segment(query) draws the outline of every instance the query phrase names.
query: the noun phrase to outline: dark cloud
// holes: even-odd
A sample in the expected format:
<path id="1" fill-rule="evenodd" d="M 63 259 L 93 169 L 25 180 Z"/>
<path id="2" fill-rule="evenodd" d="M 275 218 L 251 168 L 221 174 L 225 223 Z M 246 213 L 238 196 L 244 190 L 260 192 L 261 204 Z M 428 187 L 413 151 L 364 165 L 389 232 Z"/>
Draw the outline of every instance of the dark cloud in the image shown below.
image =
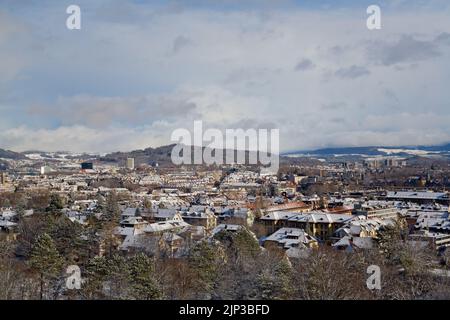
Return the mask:
<path id="1" fill-rule="evenodd" d="M 310 70 L 314 68 L 315 68 L 315 66 L 313 62 L 309 59 L 303 59 L 296 65 L 295 70 L 298 71 L 305 71 Z"/>
<path id="2" fill-rule="evenodd" d="M 443 44 L 450 45 L 450 33 L 444 32 L 442 33 L 440 33 L 434 40 L 435 42 L 439 44 Z"/>
<path id="3" fill-rule="evenodd" d="M 349 47 L 347 46 L 336 45 L 328 49 L 329 53 L 334 56 L 341 56 L 347 52 L 349 51 Z"/>
<path id="4" fill-rule="evenodd" d="M 341 78 L 346 78 L 353 79 L 368 75 L 370 74 L 370 71 L 366 68 L 361 66 L 351 65 L 353 66 L 338 69 L 335 73 L 335 75 Z"/>
<path id="5" fill-rule="evenodd" d="M 176 54 L 182 50 L 184 48 L 192 44 L 192 41 L 188 38 L 184 36 L 177 36 L 173 43 L 172 53 Z"/>
<path id="6" fill-rule="evenodd" d="M 389 89 L 385 89 L 384 94 L 388 99 L 397 103 L 399 102 L 399 100 L 397 96 L 393 90 Z"/>
<path id="7" fill-rule="evenodd" d="M 402 35 L 399 40 L 393 42 L 381 41 L 372 42 L 367 48 L 368 58 L 375 63 L 389 66 L 401 63 L 408 63 L 421 61 L 430 59 L 441 55 L 435 40 L 427 41 L 415 39 L 412 35 Z M 442 38 L 446 38 L 445 34 L 440 36 Z"/>

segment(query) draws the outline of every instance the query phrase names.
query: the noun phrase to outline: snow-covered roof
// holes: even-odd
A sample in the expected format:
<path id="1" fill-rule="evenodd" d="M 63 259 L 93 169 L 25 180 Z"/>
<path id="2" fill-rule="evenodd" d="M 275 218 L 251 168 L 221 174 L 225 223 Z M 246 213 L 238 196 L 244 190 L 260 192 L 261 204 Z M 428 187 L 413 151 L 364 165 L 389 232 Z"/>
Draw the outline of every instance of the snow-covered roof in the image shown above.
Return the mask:
<path id="1" fill-rule="evenodd" d="M 6 229 L 12 228 L 18 225 L 17 224 L 17 223 L 12 222 L 7 220 L 0 220 L 0 228 L 8 228 Z"/>
<path id="2" fill-rule="evenodd" d="M 127 208 L 122 212 L 122 216 L 135 216 L 136 214 L 137 208 Z"/>
<path id="3" fill-rule="evenodd" d="M 212 235 L 214 235 L 220 232 L 225 230 L 235 232 L 240 230 L 244 227 L 240 225 L 230 224 L 219 224 L 219 225 L 215 227 L 212 231 Z"/>
<path id="4" fill-rule="evenodd" d="M 441 231 L 450 231 L 450 221 L 448 212 L 422 212 L 418 217 L 416 221 L 415 228 L 418 229 L 431 229 Z"/>
<path id="5" fill-rule="evenodd" d="M 353 248 L 354 247 L 362 249 L 368 249 L 372 248 L 374 244 L 373 242 L 373 238 L 369 237 L 359 237 L 345 236 L 342 238 L 337 242 L 332 245 L 334 247 L 349 247 Z"/>
<path id="6" fill-rule="evenodd" d="M 265 241 L 273 241 L 278 243 L 282 245 L 286 249 L 293 247 L 297 247 L 299 246 L 306 247 L 313 242 L 318 242 L 315 238 L 306 233 L 303 229 L 295 228 L 281 228 L 271 235 L 266 238 L 265 237 Z"/>
<path id="7" fill-rule="evenodd" d="M 144 228 L 144 232 L 150 233 L 157 232 L 167 231 L 169 230 L 183 228 L 191 226 L 187 223 L 183 221 L 168 220 L 168 221 L 159 222 L 150 224 L 148 225 Z"/>
<path id="8" fill-rule="evenodd" d="M 422 199 L 431 200 L 448 199 L 448 194 L 446 193 L 434 192 L 427 192 L 407 191 L 388 191 L 386 197 L 387 198 L 392 198 L 413 199 Z"/>

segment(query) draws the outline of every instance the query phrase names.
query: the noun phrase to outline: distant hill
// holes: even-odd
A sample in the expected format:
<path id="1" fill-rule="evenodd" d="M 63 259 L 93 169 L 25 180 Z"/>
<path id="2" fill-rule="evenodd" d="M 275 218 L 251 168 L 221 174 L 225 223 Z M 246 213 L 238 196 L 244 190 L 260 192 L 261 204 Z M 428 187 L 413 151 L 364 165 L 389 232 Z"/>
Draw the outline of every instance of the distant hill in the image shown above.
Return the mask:
<path id="1" fill-rule="evenodd" d="M 285 156 L 300 156 L 304 155 L 325 156 L 332 156 L 337 155 L 341 156 L 346 155 L 375 156 L 385 156 L 389 155 L 402 156 L 424 156 L 436 154 L 446 156 L 450 154 L 450 144 L 443 144 L 445 145 L 427 146 L 403 146 L 393 147 L 379 146 L 357 147 L 335 147 L 304 151 L 295 151 L 284 153 Z"/>
<path id="2" fill-rule="evenodd" d="M 379 155 L 382 153 L 377 150 L 383 147 L 344 147 L 340 148 L 336 147 L 334 148 L 326 148 L 314 150 L 302 151 L 296 151 L 285 153 L 285 155 L 292 155 L 297 154 L 304 155 L 308 154 L 313 155 L 349 155 L 353 154 L 362 155 L 362 154 L 369 155 Z"/>
<path id="3" fill-rule="evenodd" d="M 409 158 L 416 157 L 450 157 L 450 144 L 438 146 L 405 146 L 393 147 L 379 146 L 357 147 L 341 147 L 326 148 L 308 151 L 296 151 L 281 154 L 280 161 L 281 164 L 290 164 L 298 162 L 304 163 L 308 162 L 311 156 L 322 157 L 326 158 L 329 157 L 340 156 L 341 160 L 347 158 L 352 159 L 355 157 L 362 157 L 387 156 L 389 155 Z M 175 144 L 170 145 L 127 152 L 115 152 L 99 158 L 100 161 L 120 163 L 118 165 L 124 165 L 127 158 L 135 158 L 135 165 L 144 164 L 150 164 L 157 163 L 163 166 L 172 164 L 171 157 L 171 153 Z M 249 152 L 246 152 L 246 157 L 248 160 Z M 224 158 L 226 153 L 224 150 Z"/>
<path id="4" fill-rule="evenodd" d="M 421 150 L 431 151 L 444 152 L 450 152 L 450 143 L 447 144 L 434 146 L 418 146 L 417 148 Z"/>
<path id="5" fill-rule="evenodd" d="M 311 150 L 303 151 L 305 150 L 287 152 L 280 154 L 280 163 L 289 163 L 301 161 L 305 161 L 312 156 L 319 157 L 332 157 L 336 156 L 352 158 L 356 156 L 362 157 L 385 156 L 389 155 L 412 158 L 417 156 L 424 157 L 441 157 L 450 158 L 450 143 L 446 144 L 431 146 L 400 146 L 396 147 L 378 146 L 354 147 L 334 147 Z M 149 148 L 127 152 L 114 152 L 103 156 L 99 156 L 88 154 L 55 153 L 49 154 L 42 151 L 29 151 L 21 153 L 8 150 L 0 149 L 0 159 L 9 159 L 13 160 L 28 159 L 27 154 L 39 154 L 47 159 L 54 158 L 59 158 L 62 154 L 68 159 L 78 159 L 89 160 L 94 158 L 104 162 L 115 162 L 124 165 L 127 158 L 135 158 L 135 165 L 159 163 L 159 165 L 172 164 L 171 158 L 171 154 L 174 144 L 153 148 Z M 250 153 L 246 151 L 246 159 Z M 224 149 L 224 157 L 226 153 Z"/>
<path id="6" fill-rule="evenodd" d="M 155 148 L 147 148 L 143 150 L 136 150 L 128 152 L 117 152 L 111 153 L 99 158 L 100 161 L 109 162 L 117 162 L 121 164 L 125 163 L 127 158 L 135 158 L 135 165 L 144 164 L 148 164 L 157 163 L 163 165 L 171 162 L 171 153 L 173 148 L 175 144 L 159 147 Z"/>
<path id="7" fill-rule="evenodd" d="M 26 158 L 23 154 L 7 150 L 1 149 L 0 150 L 0 158 L 7 159 L 18 160 L 22 159 L 26 159 Z"/>
<path id="8" fill-rule="evenodd" d="M 176 145 L 171 143 L 171 145 L 163 146 L 155 148 L 149 148 L 142 150 L 136 150 L 128 152 L 117 152 L 109 154 L 99 158 L 98 160 L 106 162 L 116 162 L 120 165 L 124 165 L 127 158 L 135 158 L 135 165 L 144 164 L 150 164 L 157 163 L 162 166 L 167 165 L 173 165 L 171 157 L 172 150 Z M 191 147 L 192 163 L 193 161 L 194 149 L 198 149 L 201 147 Z M 249 155 L 252 153 L 246 150 L 245 155 L 247 164 L 248 163 Z M 224 162 L 226 158 L 226 150 L 223 150 Z M 204 146 L 200 152 L 204 152 L 205 148 Z M 236 152 L 235 155 L 236 158 Z"/>

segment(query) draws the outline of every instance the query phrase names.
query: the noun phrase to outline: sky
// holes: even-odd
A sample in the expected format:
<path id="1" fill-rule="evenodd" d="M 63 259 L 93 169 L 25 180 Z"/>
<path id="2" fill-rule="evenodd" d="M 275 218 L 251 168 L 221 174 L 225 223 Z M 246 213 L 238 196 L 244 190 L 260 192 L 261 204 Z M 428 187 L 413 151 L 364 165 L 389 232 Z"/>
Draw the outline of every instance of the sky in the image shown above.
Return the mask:
<path id="1" fill-rule="evenodd" d="M 91 1 L 71 0 L 0 0 L 0 148 L 18 151 L 31 150 L 89 152 L 126 151 L 169 144 L 171 133 L 178 128 L 193 129 L 194 120 L 202 120 L 204 128 L 280 129 L 280 151 L 307 150 L 326 147 L 363 146 L 433 145 L 450 142 L 450 1 L 446 0 L 354 0 L 246 0 L 206 0 L 184 1 L 104 0 Z M 367 30 L 367 7 L 373 3 L 381 7 L 382 30 Z M 73 3 L 81 8 L 81 30 L 68 30 L 66 8 Z"/>

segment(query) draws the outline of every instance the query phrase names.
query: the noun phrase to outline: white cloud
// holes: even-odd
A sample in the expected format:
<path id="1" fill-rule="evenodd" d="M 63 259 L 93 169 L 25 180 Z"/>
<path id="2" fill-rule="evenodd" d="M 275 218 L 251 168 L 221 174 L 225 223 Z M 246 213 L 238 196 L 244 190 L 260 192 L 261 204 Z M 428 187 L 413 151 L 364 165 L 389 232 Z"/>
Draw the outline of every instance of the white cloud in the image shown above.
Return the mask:
<path id="1" fill-rule="evenodd" d="M 91 152 L 95 153 L 119 151 L 127 151 L 149 147 L 155 147 L 167 142 L 162 133 L 167 132 L 164 123 L 156 123 L 152 126 L 137 128 L 111 128 L 107 130 L 94 129 L 81 126 L 59 127 L 55 129 L 34 129 L 23 126 L 3 131 L 0 134 L 0 138 L 3 144 L 6 148 L 20 151 L 33 150 L 57 151 Z"/>

